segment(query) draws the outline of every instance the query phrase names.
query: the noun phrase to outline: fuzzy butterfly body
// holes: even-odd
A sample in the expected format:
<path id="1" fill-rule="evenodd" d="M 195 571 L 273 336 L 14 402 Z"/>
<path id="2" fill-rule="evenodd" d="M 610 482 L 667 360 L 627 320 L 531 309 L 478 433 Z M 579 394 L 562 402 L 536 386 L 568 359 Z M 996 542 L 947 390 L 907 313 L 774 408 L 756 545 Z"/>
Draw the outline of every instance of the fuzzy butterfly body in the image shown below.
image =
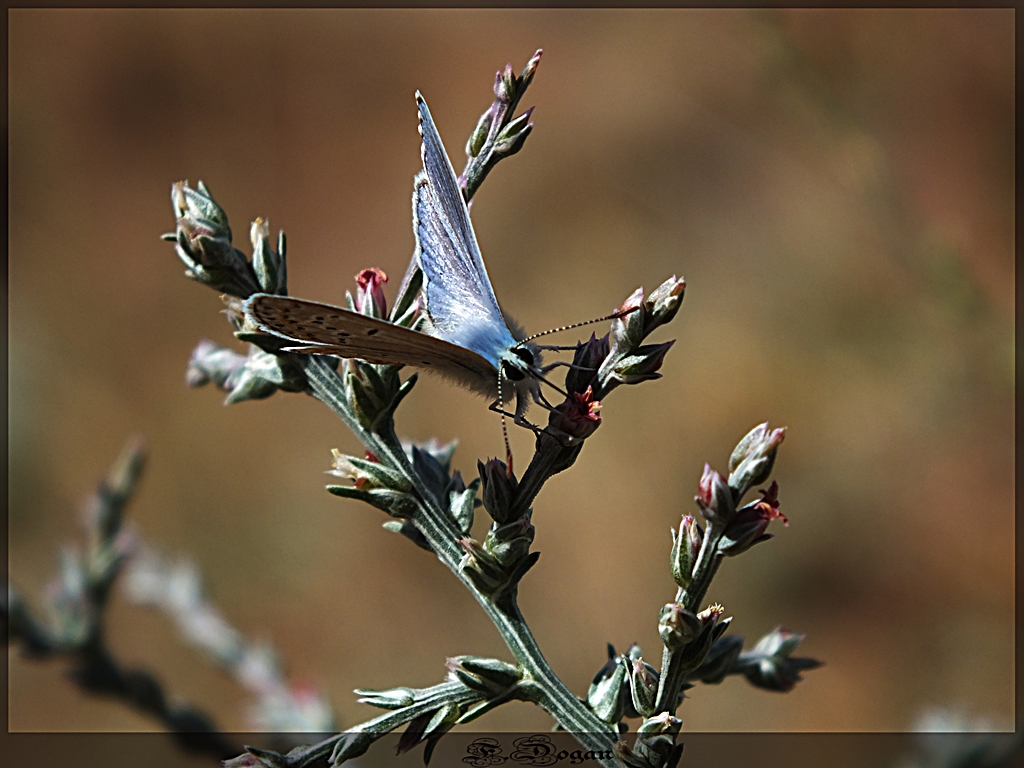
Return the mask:
<path id="1" fill-rule="evenodd" d="M 539 353 L 535 346 L 519 341 L 513 334 L 498 305 L 485 268 L 457 178 L 422 95 L 416 93 L 422 139 L 421 154 L 424 170 L 415 178 L 412 208 L 416 248 L 414 256 L 423 274 L 424 331 L 416 331 L 340 307 L 281 296 L 256 293 L 243 305 L 246 314 L 260 330 L 298 343 L 288 351 L 361 359 L 374 363 L 415 366 L 434 371 L 491 398 L 499 394 L 499 381 L 503 378 L 512 384 L 517 395 L 516 416 L 522 416 L 531 398 L 539 401 Z"/>

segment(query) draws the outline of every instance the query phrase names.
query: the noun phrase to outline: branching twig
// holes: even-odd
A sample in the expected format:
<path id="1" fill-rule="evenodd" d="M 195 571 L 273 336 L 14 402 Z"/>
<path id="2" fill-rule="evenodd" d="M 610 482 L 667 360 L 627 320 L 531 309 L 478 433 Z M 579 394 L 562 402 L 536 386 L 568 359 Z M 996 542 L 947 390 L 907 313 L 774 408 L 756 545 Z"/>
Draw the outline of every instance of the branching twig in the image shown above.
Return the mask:
<path id="1" fill-rule="evenodd" d="M 129 442 L 108 476 L 100 485 L 86 509 L 87 544 L 83 552 L 68 548 L 63 552 L 60 577 L 50 587 L 46 598 L 51 621 L 48 626 L 36 618 L 12 586 L 8 586 L 0 614 L 6 627 L 5 637 L 21 644 L 23 656 L 32 659 L 64 658 L 73 662 L 67 676 L 88 693 L 115 698 L 162 723 L 183 748 L 223 758 L 237 751 L 237 747 L 222 738 L 211 718 L 194 707 L 170 702 L 158 680 L 145 670 L 122 667 L 104 644 L 103 620 L 111 588 L 135 544 L 135 539 L 123 526 L 124 508 L 134 491 L 144 463 L 144 451 L 138 439 Z"/>

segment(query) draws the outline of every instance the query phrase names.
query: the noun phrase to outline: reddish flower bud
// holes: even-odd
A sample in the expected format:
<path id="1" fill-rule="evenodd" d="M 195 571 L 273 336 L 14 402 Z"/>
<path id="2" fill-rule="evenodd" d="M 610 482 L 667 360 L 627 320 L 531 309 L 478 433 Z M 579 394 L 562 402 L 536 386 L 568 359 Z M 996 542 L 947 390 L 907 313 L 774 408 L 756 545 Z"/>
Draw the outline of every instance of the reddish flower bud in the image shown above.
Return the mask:
<path id="1" fill-rule="evenodd" d="M 387 275 L 378 268 L 363 269 L 356 277 L 358 288 L 355 299 L 357 311 L 365 315 L 377 318 L 387 318 L 387 313 L 386 299 L 383 292 L 382 285 L 387 282 Z"/>
<path id="2" fill-rule="evenodd" d="M 732 492 L 724 478 L 706 463 L 704 472 L 699 484 L 698 494 L 695 499 L 702 514 L 708 522 L 727 526 L 735 514 L 735 500 Z"/>

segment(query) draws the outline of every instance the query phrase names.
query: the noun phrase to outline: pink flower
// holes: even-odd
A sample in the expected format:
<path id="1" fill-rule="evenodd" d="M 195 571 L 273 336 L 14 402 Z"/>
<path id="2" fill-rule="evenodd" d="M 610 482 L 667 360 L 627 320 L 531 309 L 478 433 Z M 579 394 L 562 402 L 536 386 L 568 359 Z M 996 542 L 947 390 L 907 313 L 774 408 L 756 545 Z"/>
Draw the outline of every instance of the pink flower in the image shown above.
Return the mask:
<path id="1" fill-rule="evenodd" d="M 550 418 L 550 425 L 562 432 L 574 438 L 583 439 L 590 436 L 597 428 L 601 422 L 600 410 L 602 406 L 601 402 L 593 399 L 593 388 L 589 385 L 583 393 L 571 392 L 570 397 L 556 408 Z"/>
<path id="2" fill-rule="evenodd" d="M 766 490 L 758 491 L 763 495 L 762 499 L 754 503 L 753 508 L 758 510 L 759 518 L 766 520 L 765 525 L 772 520 L 779 519 L 783 520 L 783 525 L 788 527 L 788 519 L 779 510 L 778 487 L 777 482 L 773 481 L 770 487 Z"/>
<path id="3" fill-rule="evenodd" d="M 773 537 L 765 531 L 772 520 L 781 519 L 784 525 L 788 527 L 788 519 L 779 511 L 778 484 L 774 481 L 767 490 L 761 490 L 762 499 L 746 505 L 739 510 L 725 531 L 718 547 L 719 552 L 728 555 L 735 555 L 745 551 L 755 544 Z"/>

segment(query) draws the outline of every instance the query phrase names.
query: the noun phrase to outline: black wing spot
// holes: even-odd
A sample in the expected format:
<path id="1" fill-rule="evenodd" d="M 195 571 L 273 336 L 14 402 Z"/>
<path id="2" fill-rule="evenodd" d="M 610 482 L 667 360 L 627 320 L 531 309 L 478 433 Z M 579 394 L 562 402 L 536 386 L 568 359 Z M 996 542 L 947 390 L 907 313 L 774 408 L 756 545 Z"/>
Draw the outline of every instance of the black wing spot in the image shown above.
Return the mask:
<path id="1" fill-rule="evenodd" d="M 428 361 L 422 361 L 422 364 L 426 366 L 430 366 L 432 364 Z"/>
<path id="2" fill-rule="evenodd" d="M 350 336 L 350 332 L 340 331 L 339 335 L 343 337 L 347 337 Z"/>
<path id="3" fill-rule="evenodd" d="M 367 331 L 367 336 L 372 336 L 378 333 L 379 329 L 373 328 L 372 328 Z"/>
<path id="4" fill-rule="evenodd" d="M 334 326 L 324 326 L 326 330 L 335 331 L 339 330 Z"/>

